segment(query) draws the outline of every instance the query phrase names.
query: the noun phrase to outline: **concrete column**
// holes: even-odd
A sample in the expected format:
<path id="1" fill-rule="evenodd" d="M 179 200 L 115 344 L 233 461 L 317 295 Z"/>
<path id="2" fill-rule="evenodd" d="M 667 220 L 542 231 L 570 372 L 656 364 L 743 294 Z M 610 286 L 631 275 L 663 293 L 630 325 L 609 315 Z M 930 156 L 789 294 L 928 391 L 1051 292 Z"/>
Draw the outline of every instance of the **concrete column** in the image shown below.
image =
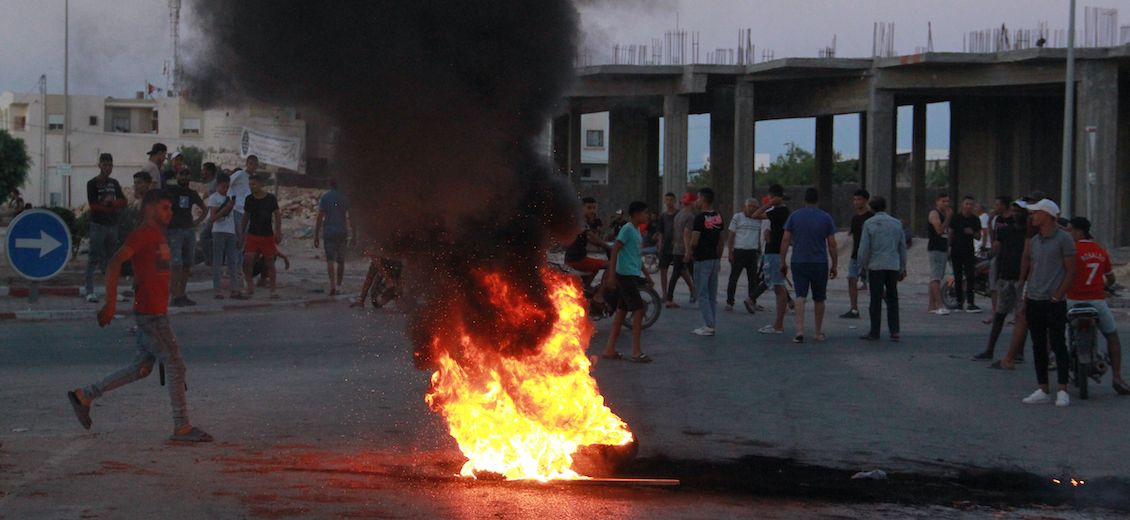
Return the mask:
<path id="1" fill-rule="evenodd" d="M 712 99 L 710 118 L 710 158 L 712 182 L 716 197 L 716 208 L 727 220 L 735 211 L 734 198 L 726 195 L 734 192 L 735 122 L 735 90 L 733 86 L 724 85 L 713 88 L 711 93 Z"/>
<path id="2" fill-rule="evenodd" d="M 861 186 L 867 186 L 867 179 L 866 170 L 867 162 L 867 112 L 859 112 L 859 147 L 858 151 L 859 171 L 859 177 L 858 181 Z"/>
<path id="3" fill-rule="evenodd" d="M 689 98 L 681 95 L 667 95 L 664 99 L 664 109 L 663 192 L 672 192 L 681 197 L 687 185 L 688 159 L 687 155 L 688 137 Z"/>
<path id="4" fill-rule="evenodd" d="M 647 135 L 645 169 L 645 191 L 643 200 L 657 211 L 663 207 L 659 166 L 660 140 L 659 129 L 659 116 L 647 116 Z"/>
<path id="5" fill-rule="evenodd" d="M 1075 216 L 1084 215 L 1092 221 L 1092 233 L 1098 242 L 1107 245 L 1114 245 L 1114 238 L 1120 234 L 1120 228 L 1129 224 L 1118 219 L 1119 207 L 1126 205 L 1127 200 L 1120 200 L 1114 196 L 1127 181 L 1117 176 L 1119 94 L 1118 63 L 1091 61 L 1080 61 L 1078 67 L 1079 81 L 1076 100 L 1076 146 L 1074 202 Z"/>
<path id="6" fill-rule="evenodd" d="M 566 163 L 569 180 L 574 189 L 579 189 L 581 182 L 581 149 L 583 136 L 582 135 L 581 113 L 573 108 L 568 115 L 568 143 Z"/>
<path id="7" fill-rule="evenodd" d="M 735 85 L 733 165 L 734 163 L 733 208 L 741 208 L 745 200 L 755 194 L 755 129 L 753 83 L 746 81 L 740 81 Z"/>
<path id="8" fill-rule="evenodd" d="M 833 145 L 834 135 L 833 116 L 826 115 L 816 117 L 815 132 L 815 163 L 816 163 L 814 184 L 818 191 L 826 207 L 830 208 L 833 203 L 833 186 L 834 150 Z"/>
<path id="9" fill-rule="evenodd" d="M 630 202 L 637 200 L 653 203 L 648 197 L 648 179 L 657 176 L 656 172 L 649 169 L 650 118 L 645 112 L 631 108 L 614 108 L 609 113 L 608 210 L 626 209 Z"/>
<path id="10" fill-rule="evenodd" d="M 928 197 L 926 191 L 926 174 L 927 128 L 926 105 L 922 103 L 916 103 L 913 107 L 912 153 L 911 188 L 911 205 L 909 219 L 912 230 L 925 229 L 928 209 Z"/>
<path id="11" fill-rule="evenodd" d="M 950 104 L 950 137 L 949 142 L 950 146 L 948 168 L 948 188 L 952 204 L 959 200 L 959 183 L 961 167 L 961 146 L 962 130 L 967 118 L 963 117 L 966 113 L 964 101 L 953 100 Z M 930 202 L 933 203 L 933 195 Z"/>
<path id="12" fill-rule="evenodd" d="M 895 112 L 894 97 L 892 93 L 872 87 L 868 104 L 866 130 L 866 186 L 871 195 L 880 195 L 886 198 L 892 215 L 897 215 L 898 208 L 894 190 L 895 186 L 894 166 L 895 156 Z"/>

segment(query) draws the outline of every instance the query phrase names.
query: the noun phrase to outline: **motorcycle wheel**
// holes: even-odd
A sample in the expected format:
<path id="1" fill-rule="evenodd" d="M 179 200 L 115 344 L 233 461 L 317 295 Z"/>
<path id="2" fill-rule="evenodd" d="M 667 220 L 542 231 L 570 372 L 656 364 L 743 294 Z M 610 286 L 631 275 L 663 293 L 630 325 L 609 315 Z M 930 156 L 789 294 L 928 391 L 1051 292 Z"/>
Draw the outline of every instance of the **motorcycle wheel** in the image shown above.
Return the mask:
<path id="1" fill-rule="evenodd" d="M 653 325 L 657 322 L 663 307 L 663 303 L 658 293 L 653 289 L 649 287 L 640 287 L 640 295 L 644 304 L 643 309 L 644 315 L 641 328 L 646 329 Z M 631 330 L 632 325 L 631 320 L 625 319 L 623 326 Z"/>
<path id="2" fill-rule="evenodd" d="M 1089 398 L 1089 392 L 1088 385 L 1090 377 L 1090 371 L 1091 365 L 1088 363 L 1078 363 L 1076 367 L 1076 383 L 1078 388 L 1080 400 L 1081 399 L 1085 400 Z"/>
<path id="3" fill-rule="evenodd" d="M 942 302 L 946 309 L 952 309 L 956 308 L 958 304 L 957 293 L 955 286 L 955 284 L 947 284 L 943 283 L 941 290 L 941 294 Z"/>

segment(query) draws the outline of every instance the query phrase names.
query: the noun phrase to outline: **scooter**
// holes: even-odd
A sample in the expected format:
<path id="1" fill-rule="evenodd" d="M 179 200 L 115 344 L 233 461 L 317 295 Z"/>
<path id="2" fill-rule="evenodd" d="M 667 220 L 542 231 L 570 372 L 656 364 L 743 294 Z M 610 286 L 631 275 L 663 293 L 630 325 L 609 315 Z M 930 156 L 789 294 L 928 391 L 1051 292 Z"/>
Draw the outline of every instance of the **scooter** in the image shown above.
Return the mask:
<path id="1" fill-rule="evenodd" d="M 1089 395 L 1088 386 L 1090 379 L 1099 385 L 1110 364 L 1108 353 L 1099 349 L 1098 344 L 1099 332 L 1098 328 L 1097 311 L 1091 304 L 1081 303 L 1071 307 L 1067 312 L 1069 339 L 1070 369 L 1074 383 L 1081 399 L 1088 399 Z"/>

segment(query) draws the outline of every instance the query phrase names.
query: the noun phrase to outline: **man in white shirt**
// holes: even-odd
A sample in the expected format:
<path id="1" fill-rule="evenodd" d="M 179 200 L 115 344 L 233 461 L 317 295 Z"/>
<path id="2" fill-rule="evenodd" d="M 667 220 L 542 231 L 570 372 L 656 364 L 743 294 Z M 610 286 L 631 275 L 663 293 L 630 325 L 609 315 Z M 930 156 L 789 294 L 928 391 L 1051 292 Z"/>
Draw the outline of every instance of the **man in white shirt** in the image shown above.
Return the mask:
<path id="1" fill-rule="evenodd" d="M 157 189 L 162 189 L 166 186 L 159 181 L 162 177 L 161 168 L 167 157 L 167 146 L 162 143 L 154 143 L 147 154 L 148 158 L 142 168 L 142 170 L 147 172 L 153 180 L 158 182 Z"/>
<path id="2" fill-rule="evenodd" d="M 744 305 L 751 314 L 755 312 L 755 303 L 752 298 L 759 278 L 758 268 L 760 261 L 760 255 L 761 219 L 752 218 L 758 208 L 758 201 L 754 198 L 747 198 L 742 211 L 735 214 L 731 220 L 728 229 L 728 239 L 727 243 L 728 257 L 731 264 L 731 270 L 727 287 L 727 298 L 725 310 L 732 311 L 734 307 L 737 284 L 744 269 L 746 273 L 748 285 L 747 299 L 744 300 Z"/>
<path id="3" fill-rule="evenodd" d="M 224 299 L 221 284 L 224 265 L 228 266 L 230 296 L 234 299 L 245 299 L 241 292 L 242 252 L 236 246 L 236 226 L 232 215 L 236 197 L 229 195 L 230 178 L 223 174 L 218 174 L 216 178 L 216 191 L 209 196 L 206 202 L 209 212 L 209 218 L 212 222 L 212 259 L 213 285 L 216 299 Z"/>
<path id="4" fill-rule="evenodd" d="M 259 162 L 257 156 L 253 155 L 249 155 L 246 160 L 244 169 L 238 169 L 230 176 L 230 182 L 229 195 L 235 197 L 235 205 L 233 209 L 233 219 L 237 227 L 242 223 L 246 198 L 251 194 L 249 182 L 250 176 L 255 174 L 259 166 Z M 244 230 L 236 229 L 237 236 L 241 236 Z"/>

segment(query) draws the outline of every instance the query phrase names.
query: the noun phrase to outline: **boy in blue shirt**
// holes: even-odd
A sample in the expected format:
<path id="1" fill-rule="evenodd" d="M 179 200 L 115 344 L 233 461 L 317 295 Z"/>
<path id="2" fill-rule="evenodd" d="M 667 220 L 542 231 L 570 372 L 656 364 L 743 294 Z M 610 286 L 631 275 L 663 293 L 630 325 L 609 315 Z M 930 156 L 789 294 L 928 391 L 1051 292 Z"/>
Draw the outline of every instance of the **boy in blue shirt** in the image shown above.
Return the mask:
<path id="1" fill-rule="evenodd" d="M 637 200 L 629 205 L 629 223 L 621 227 L 611 253 L 609 266 L 603 280 L 603 289 L 611 291 L 616 294 L 615 298 L 617 310 L 614 317 L 606 349 L 602 355 L 603 359 L 623 359 L 615 348 L 620 331 L 627 313 L 632 312 L 632 362 L 649 363 L 652 359 L 641 352 L 640 339 L 644 314 L 644 307 L 639 288 L 641 281 L 641 275 L 646 276 L 646 283 L 649 288 L 654 284 L 648 272 L 642 269 L 641 247 L 642 237 L 638 228 L 649 221 L 649 212 L 646 204 Z"/>

